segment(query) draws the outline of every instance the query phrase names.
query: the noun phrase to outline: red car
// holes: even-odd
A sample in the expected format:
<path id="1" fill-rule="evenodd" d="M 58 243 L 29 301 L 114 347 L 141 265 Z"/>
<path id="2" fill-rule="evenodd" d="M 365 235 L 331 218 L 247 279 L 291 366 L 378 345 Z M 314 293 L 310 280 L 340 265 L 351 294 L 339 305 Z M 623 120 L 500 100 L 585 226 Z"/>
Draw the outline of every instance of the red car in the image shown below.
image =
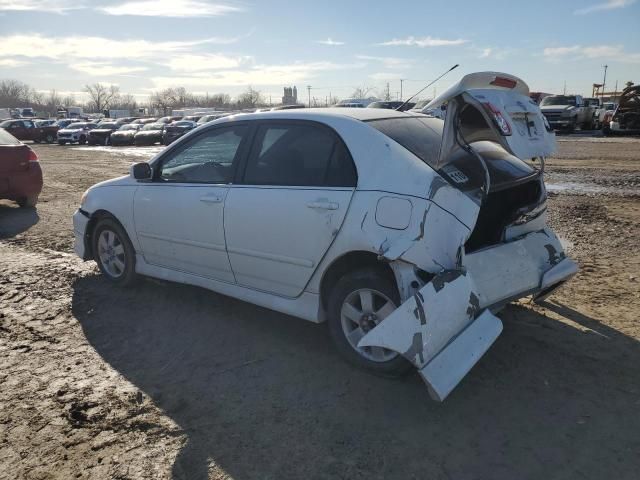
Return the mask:
<path id="1" fill-rule="evenodd" d="M 24 144 L 4 130 L 0 128 L 0 199 L 6 199 L 15 200 L 22 207 L 35 207 L 43 185 L 42 171 L 36 153 L 28 146 Z"/>
<path id="2" fill-rule="evenodd" d="M 6 130 L 19 140 L 31 140 L 37 143 L 43 142 L 50 143 L 54 143 L 57 139 L 58 126 L 54 125 L 43 127 L 38 127 L 32 119 L 15 119 L 13 120 L 7 120 L 0 123 L 0 128 L 4 128 Z"/>

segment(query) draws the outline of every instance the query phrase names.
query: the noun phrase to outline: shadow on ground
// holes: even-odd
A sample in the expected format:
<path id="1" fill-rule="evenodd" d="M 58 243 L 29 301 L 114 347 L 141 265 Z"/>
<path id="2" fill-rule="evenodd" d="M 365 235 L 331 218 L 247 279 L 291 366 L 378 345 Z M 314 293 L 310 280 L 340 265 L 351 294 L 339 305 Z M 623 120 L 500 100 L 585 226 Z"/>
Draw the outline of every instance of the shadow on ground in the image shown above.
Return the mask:
<path id="1" fill-rule="evenodd" d="M 380 379 L 344 364 L 333 348 L 324 326 L 316 325 L 193 287 L 144 281 L 129 291 L 110 286 L 100 275 L 78 279 L 74 285 L 73 310 L 93 348 L 111 365 L 146 394 L 183 429 L 188 438 L 173 466 L 173 479 L 203 480 L 214 463 L 235 480 L 279 478 L 346 478 L 513 479 L 636 478 L 640 448 L 640 349 L 637 342 L 566 306 L 552 303 L 558 313 L 597 332 L 582 331 L 515 305 L 504 311 L 505 330 L 494 346 L 443 405 L 431 401 L 422 382 L 414 375 L 401 380 Z"/>
<path id="2" fill-rule="evenodd" d="M 16 205 L 5 203 L 0 203 L 0 239 L 4 239 L 11 238 L 26 231 L 40 220 L 36 208 L 21 208 Z"/>

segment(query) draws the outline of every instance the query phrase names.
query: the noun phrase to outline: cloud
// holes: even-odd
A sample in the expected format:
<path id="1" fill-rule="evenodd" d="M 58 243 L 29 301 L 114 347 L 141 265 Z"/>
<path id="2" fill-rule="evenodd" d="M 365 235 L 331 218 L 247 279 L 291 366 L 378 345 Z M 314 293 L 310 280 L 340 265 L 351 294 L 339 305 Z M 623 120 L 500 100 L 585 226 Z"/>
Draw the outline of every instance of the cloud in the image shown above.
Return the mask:
<path id="1" fill-rule="evenodd" d="M 380 73 L 376 73 L 369 75 L 369 79 L 370 78 L 375 81 L 384 81 L 399 80 L 403 77 L 399 74 L 394 72 L 378 72 Z"/>
<path id="2" fill-rule="evenodd" d="M 22 60 L 18 60 L 10 58 L 6 58 L 4 59 L 0 59 L 0 67 L 5 67 L 14 68 L 24 66 L 29 64 L 30 63 Z"/>
<path id="3" fill-rule="evenodd" d="M 116 66 L 108 63 L 92 62 L 81 62 L 79 63 L 72 63 L 68 66 L 73 69 L 92 76 L 109 76 L 130 74 L 147 70 L 147 68 L 139 66 L 138 67 L 132 66 Z"/>
<path id="4" fill-rule="evenodd" d="M 64 0 L 0 0 L 0 11 L 32 11 L 56 13 L 63 13 L 69 10 L 73 10 L 85 8 L 85 6 L 81 0 L 76 1 Z"/>
<path id="5" fill-rule="evenodd" d="M 383 64 L 386 68 L 394 68 L 403 69 L 410 68 L 413 64 L 414 61 L 412 59 L 393 57 L 387 57 L 364 55 L 356 55 L 356 58 L 367 61 L 379 62 Z"/>
<path id="6" fill-rule="evenodd" d="M 3 38 L 0 44 L 0 57 L 20 55 L 30 58 L 47 58 L 59 60 L 88 59 L 96 61 L 107 59 L 146 59 L 184 52 L 198 46 L 209 44 L 222 44 L 233 43 L 236 39 L 224 38 L 212 38 L 190 41 L 150 41 L 137 39 L 123 40 L 118 40 L 101 37 L 78 36 L 56 37 L 47 37 L 37 34 L 27 34 L 25 35 L 11 35 Z"/>
<path id="7" fill-rule="evenodd" d="M 424 37 L 418 37 L 410 36 L 403 39 L 394 39 L 377 44 L 381 46 L 417 46 L 423 48 L 427 47 L 450 46 L 461 45 L 466 43 L 469 41 L 462 39 L 446 39 L 434 38 L 430 36 Z"/>
<path id="8" fill-rule="evenodd" d="M 109 15 L 113 15 L 169 17 L 179 18 L 220 16 L 243 11 L 243 9 L 238 7 L 223 4 L 213 3 L 197 0 L 142 0 L 138 1 L 127 2 L 111 6 L 101 7 L 98 10 Z"/>
<path id="9" fill-rule="evenodd" d="M 340 64 L 323 61 L 317 62 L 299 62 L 281 65 L 255 65 L 245 69 L 198 72 L 191 75 L 175 76 L 158 76 L 151 79 L 157 89 L 179 86 L 201 88 L 227 86 L 249 85 L 258 86 L 271 86 L 289 84 L 309 80 L 320 72 L 359 68 L 366 66 L 358 63 Z"/>
<path id="10" fill-rule="evenodd" d="M 175 71 L 190 72 L 194 72 L 219 69 L 230 69 L 237 68 L 251 61 L 253 57 L 247 56 L 229 56 L 221 54 L 183 54 L 174 56 L 165 64 Z"/>
<path id="11" fill-rule="evenodd" d="M 640 63 L 640 53 L 630 53 L 625 51 L 623 45 L 606 45 L 590 46 L 572 45 L 574 46 L 552 47 L 548 47 L 543 50 L 543 56 L 552 61 L 566 61 L 568 56 L 574 60 L 587 58 L 590 59 L 602 59 L 610 61 L 617 61 L 623 63 Z"/>
<path id="12" fill-rule="evenodd" d="M 345 45 L 345 42 L 333 40 L 330 36 L 326 40 L 322 40 L 315 42 L 317 43 L 330 46 L 338 46 Z"/>
<path id="13" fill-rule="evenodd" d="M 473 45 L 469 48 L 477 53 L 477 58 L 481 59 L 502 60 L 508 56 L 514 53 L 515 50 L 509 48 L 489 47 L 480 47 Z"/>
<path id="14" fill-rule="evenodd" d="M 574 11 L 574 14 L 579 15 L 583 15 L 601 11 L 611 10 L 624 8 L 633 4 L 637 1 L 635 0 L 608 0 L 603 3 L 596 4 L 580 9 Z"/>

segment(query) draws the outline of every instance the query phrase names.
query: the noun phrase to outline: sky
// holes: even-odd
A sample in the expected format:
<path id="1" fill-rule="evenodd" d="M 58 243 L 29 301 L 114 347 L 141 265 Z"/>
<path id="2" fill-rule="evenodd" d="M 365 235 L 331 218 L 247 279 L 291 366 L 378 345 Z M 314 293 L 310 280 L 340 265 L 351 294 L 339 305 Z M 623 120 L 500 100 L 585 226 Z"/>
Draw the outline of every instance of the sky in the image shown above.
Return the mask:
<path id="1" fill-rule="evenodd" d="M 308 94 L 322 102 L 330 95 L 345 99 L 358 87 L 382 97 L 388 85 L 391 96 L 407 98 L 456 63 L 461 66 L 420 95 L 428 99 L 467 73 L 477 71 L 500 71 L 514 74 L 525 80 L 533 91 L 555 93 L 569 93 L 590 94 L 592 83 L 602 83 L 605 63 L 608 67 L 606 84 L 612 87 L 630 80 L 640 83 L 640 0 L 540 0 L 533 2 L 510 0 L 421 0 L 388 2 L 344 0 L 338 1 L 229 0 L 224 2 L 204 0 L 0 0 L 0 79 L 18 79 L 43 92 L 54 89 L 63 94 L 72 93 L 82 98 L 83 85 L 99 82 L 118 85 L 123 93 L 132 93 L 141 99 L 156 90 L 181 85 L 193 92 L 240 94 L 250 85 L 276 104 L 282 95 L 282 87 L 297 85 L 300 100 L 307 101 Z"/>

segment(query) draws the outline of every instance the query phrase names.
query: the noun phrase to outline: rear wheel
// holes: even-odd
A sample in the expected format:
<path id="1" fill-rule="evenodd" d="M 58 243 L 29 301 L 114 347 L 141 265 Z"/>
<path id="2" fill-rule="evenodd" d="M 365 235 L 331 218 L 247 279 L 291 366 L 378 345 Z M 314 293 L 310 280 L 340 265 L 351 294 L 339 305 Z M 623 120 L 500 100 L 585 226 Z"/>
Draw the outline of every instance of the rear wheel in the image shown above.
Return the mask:
<path id="1" fill-rule="evenodd" d="M 45 141 L 50 144 L 54 143 L 55 141 L 55 137 L 53 134 L 49 133 L 48 133 L 45 138 Z"/>
<path id="2" fill-rule="evenodd" d="M 396 352 L 382 347 L 357 347 L 358 343 L 365 334 L 377 325 L 400 305 L 399 295 L 395 286 L 381 271 L 371 268 L 349 272 L 338 281 L 329 296 L 328 309 L 329 318 L 328 323 L 331 336 L 340 354 L 352 364 L 383 376 L 398 376 L 406 372 L 411 368 L 411 364 Z"/>
<path id="3" fill-rule="evenodd" d="M 17 201 L 18 205 L 22 208 L 30 208 L 35 207 L 38 201 L 38 195 L 32 195 L 34 196 L 30 196 L 19 198 Z"/>
<path id="4" fill-rule="evenodd" d="M 102 273 L 111 281 L 119 285 L 124 286 L 132 284 L 136 277 L 135 270 L 135 252 L 131 243 L 125 231 L 114 219 L 108 217 L 99 220 L 93 232 L 92 239 L 92 249 L 93 255 Z"/>
<path id="5" fill-rule="evenodd" d="M 60 145 L 65 145 L 66 143 L 65 141 L 59 140 L 58 143 Z"/>
<path id="6" fill-rule="evenodd" d="M 80 145 L 84 145 L 86 142 L 87 141 L 85 136 L 83 135 L 79 138 L 78 142 Z"/>

